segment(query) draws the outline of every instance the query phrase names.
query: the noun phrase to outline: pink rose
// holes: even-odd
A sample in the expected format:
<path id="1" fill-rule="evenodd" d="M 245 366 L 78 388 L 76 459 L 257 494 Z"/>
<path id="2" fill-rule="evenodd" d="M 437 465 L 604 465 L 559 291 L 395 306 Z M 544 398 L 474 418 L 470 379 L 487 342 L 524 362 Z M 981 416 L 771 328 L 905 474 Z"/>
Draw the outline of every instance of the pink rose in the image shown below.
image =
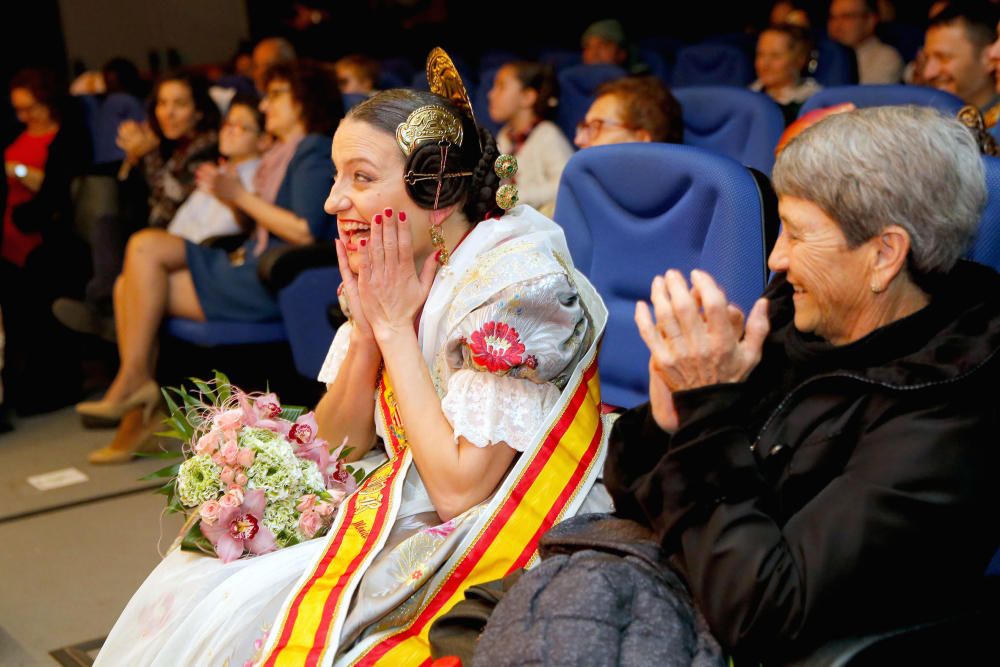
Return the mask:
<path id="1" fill-rule="evenodd" d="M 237 487 L 229 489 L 223 497 L 218 501 L 222 508 L 235 508 L 242 505 L 244 498 L 244 494 L 242 490 Z"/>
<path id="2" fill-rule="evenodd" d="M 222 471 L 220 475 L 220 479 L 223 483 L 228 486 L 234 483 L 235 479 L 236 472 L 232 467 L 226 466 Z"/>
<path id="3" fill-rule="evenodd" d="M 322 501 L 316 504 L 315 511 L 317 512 L 325 519 L 329 518 L 334 512 L 337 506 L 333 503 L 324 501 Z"/>
<path id="4" fill-rule="evenodd" d="M 247 448 L 243 448 L 238 450 L 237 459 L 237 464 L 244 468 L 249 468 L 253 463 L 255 459 L 255 452 L 251 449 Z"/>
<path id="5" fill-rule="evenodd" d="M 195 449 L 196 453 L 200 455 L 211 455 L 217 450 L 220 432 L 214 429 L 203 435 L 198 439 Z"/>
<path id="6" fill-rule="evenodd" d="M 243 416 L 241 410 L 237 409 L 230 409 L 219 414 L 214 418 L 213 422 L 216 427 L 225 430 L 233 430 L 242 425 Z"/>
<path id="7" fill-rule="evenodd" d="M 315 438 L 318 428 L 314 413 L 310 412 L 298 418 L 291 427 L 288 435 L 289 439 L 302 445 L 307 445 L 312 443 Z"/>
<path id="8" fill-rule="evenodd" d="M 223 445 L 220 451 L 220 453 L 224 458 L 227 465 L 232 466 L 236 465 L 239 452 L 239 448 L 237 442 L 234 440 L 227 440 Z"/>
<path id="9" fill-rule="evenodd" d="M 268 393 L 254 399 L 254 409 L 259 419 L 263 419 L 272 420 L 277 418 L 281 414 L 282 410 L 275 393 Z"/>
<path id="10" fill-rule="evenodd" d="M 317 505 L 317 496 L 314 494 L 306 494 L 301 497 L 298 504 L 296 506 L 296 510 L 300 512 L 306 512 L 311 510 Z"/>
<path id="11" fill-rule="evenodd" d="M 236 476 L 235 483 L 240 487 L 245 487 L 248 482 L 248 478 L 245 474 L 241 472 Z"/>
<path id="12" fill-rule="evenodd" d="M 202 504 L 198 510 L 202 520 L 209 525 L 214 525 L 218 519 L 222 507 L 218 501 L 214 500 L 210 500 Z"/>
<path id="13" fill-rule="evenodd" d="M 214 463 L 219 466 L 225 466 L 225 460 L 221 453 L 217 452 L 211 457 Z"/>
<path id="14" fill-rule="evenodd" d="M 314 511 L 307 511 L 302 514 L 299 521 L 298 527 L 303 536 L 308 539 L 313 537 L 323 524 L 320 515 Z"/>

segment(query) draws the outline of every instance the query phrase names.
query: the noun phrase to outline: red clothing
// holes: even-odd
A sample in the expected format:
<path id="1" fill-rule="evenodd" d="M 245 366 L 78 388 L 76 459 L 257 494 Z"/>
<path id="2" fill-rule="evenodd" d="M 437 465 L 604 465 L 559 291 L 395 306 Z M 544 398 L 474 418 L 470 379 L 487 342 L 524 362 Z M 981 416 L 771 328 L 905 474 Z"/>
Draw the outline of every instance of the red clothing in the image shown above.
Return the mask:
<path id="1" fill-rule="evenodd" d="M 2 258 L 22 268 L 29 254 L 42 243 L 41 233 L 24 233 L 13 224 L 12 215 L 14 208 L 31 200 L 36 194 L 23 185 L 18 178 L 7 176 L 8 191 L 3 223 Z M 14 162 L 38 169 L 44 169 L 47 159 L 49 146 L 55 136 L 56 132 L 33 136 L 24 131 L 6 149 L 4 153 L 5 162 Z"/>

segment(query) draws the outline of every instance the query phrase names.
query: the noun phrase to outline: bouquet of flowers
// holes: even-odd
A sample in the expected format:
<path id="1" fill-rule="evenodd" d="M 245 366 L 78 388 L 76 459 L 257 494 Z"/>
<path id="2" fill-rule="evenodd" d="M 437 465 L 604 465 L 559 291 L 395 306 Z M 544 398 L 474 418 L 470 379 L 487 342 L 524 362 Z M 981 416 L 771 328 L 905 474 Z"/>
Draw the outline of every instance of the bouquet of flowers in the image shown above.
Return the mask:
<path id="1" fill-rule="evenodd" d="M 274 393 L 248 394 L 231 385 L 226 375 L 217 372 L 212 382 L 191 379 L 198 391 L 190 392 L 185 388 L 166 388 L 163 392 L 170 410 L 169 432 L 161 434 L 183 440 L 183 461 L 154 473 L 148 477 L 170 479 L 158 492 L 167 496 L 169 512 L 183 513 L 188 517 L 179 539 L 181 548 L 214 554 L 227 563 L 244 556 L 258 555 L 324 535 L 332 523 L 338 505 L 363 479 L 363 471 L 354 471 L 342 461 L 349 452 L 342 444 L 332 453 L 326 441 L 318 438 L 315 416 L 301 407 L 282 406 Z"/>

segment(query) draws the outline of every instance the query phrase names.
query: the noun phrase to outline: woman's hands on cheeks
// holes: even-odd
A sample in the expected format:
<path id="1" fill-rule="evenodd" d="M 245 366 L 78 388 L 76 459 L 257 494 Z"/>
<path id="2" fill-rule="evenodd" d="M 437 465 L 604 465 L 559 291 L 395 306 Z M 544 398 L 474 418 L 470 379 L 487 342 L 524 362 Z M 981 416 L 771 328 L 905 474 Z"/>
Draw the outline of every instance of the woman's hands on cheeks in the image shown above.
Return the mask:
<path id="1" fill-rule="evenodd" d="M 413 253 L 412 230 L 404 212 L 400 210 L 398 217 L 388 208 L 373 218 L 369 241 L 360 253 L 360 268 L 357 280 L 357 289 L 364 314 L 376 340 L 381 347 L 400 334 L 415 335 L 414 323 L 425 302 L 433 282 L 437 266 L 434 254 L 428 256 L 418 274 Z"/>
<path id="2" fill-rule="evenodd" d="M 348 306 L 349 316 L 353 324 L 351 332 L 351 346 L 354 350 L 361 346 L 377 350 L 377 345 L 370 325 L 365 315 L 358 289 L 357 277 L 353 273 L 350 267 L 345 244 L 338 238 L 335 242 L 339 268 L 342 280 L 340 288 Z M 362 254 L 368 251 L 366 247 L 361 249 Z"/>
<path id="3" fill-rule="evenodd" d="M 679 271 L 672 270 L 654 279 L 651 288 L 652 314 L 646 302 L 636 304 L 635 320 L 642 337 L 650 351 L 650 399 L 653 416 L 659 426 L 666 431 L 676 431 L 679 422 L 672 398 L 673 393 L 721 383 L 730 383 L 744 381 L 760 360 L 763 344 L 769 330 L 766 299 L 758 299 L 747 318 L 745 328 L 742 312 L 727 301 L 724 293 L 707 273 L 696 270 L 691 273 L 691 289 Z"/>

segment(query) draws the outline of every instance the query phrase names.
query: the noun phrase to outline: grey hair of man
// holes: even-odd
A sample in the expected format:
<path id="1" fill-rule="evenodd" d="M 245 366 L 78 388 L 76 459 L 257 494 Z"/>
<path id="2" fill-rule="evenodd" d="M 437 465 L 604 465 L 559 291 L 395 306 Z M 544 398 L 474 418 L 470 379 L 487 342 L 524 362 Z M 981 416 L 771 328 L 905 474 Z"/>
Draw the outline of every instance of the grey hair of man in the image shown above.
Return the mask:
<path id="1" fill-rule="evenodd" d="M 975 138 L 959 121 L 930 108 L 917 106 L 869 107 L 829 116 L 804 131 L 783 149 L 774 166 L 772 179 L 777 195 L 802 198 L 816 205 L 841 226 L 849 247 L 854 249 L 892 224 L 904 228 L 912 241 L 907 267 L 913 280 L 921 282 L 919 277 L 947 273 L 966 252 L 974 238 L 986 200 L 985 172 Z"/>

